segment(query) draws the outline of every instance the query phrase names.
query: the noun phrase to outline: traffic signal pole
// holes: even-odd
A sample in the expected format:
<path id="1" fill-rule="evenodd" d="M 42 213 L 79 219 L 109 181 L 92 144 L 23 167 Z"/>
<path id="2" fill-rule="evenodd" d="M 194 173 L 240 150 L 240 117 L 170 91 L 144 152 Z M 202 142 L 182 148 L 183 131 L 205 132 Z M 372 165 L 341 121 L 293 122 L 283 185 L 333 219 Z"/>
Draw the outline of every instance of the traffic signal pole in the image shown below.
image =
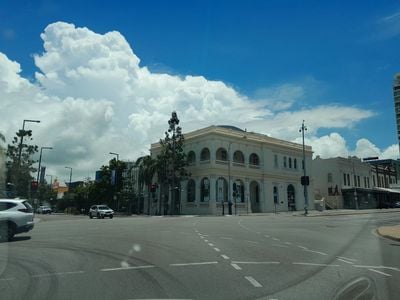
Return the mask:
<path id="1" fill-rule="evenodd" d="M 304 188 L 304 214 L 307 215 L 308 213 L 308 198 L 306 176 L 306 165 L 305 154 L 305 150 L 304 133 L 307 129 L 304 123 L 304 119 L 301 127 L 299 131 L 302 132 L 302 141 L 303 159 L 303 171 L 304 181 L 305 181 L 303 186 Z"/>

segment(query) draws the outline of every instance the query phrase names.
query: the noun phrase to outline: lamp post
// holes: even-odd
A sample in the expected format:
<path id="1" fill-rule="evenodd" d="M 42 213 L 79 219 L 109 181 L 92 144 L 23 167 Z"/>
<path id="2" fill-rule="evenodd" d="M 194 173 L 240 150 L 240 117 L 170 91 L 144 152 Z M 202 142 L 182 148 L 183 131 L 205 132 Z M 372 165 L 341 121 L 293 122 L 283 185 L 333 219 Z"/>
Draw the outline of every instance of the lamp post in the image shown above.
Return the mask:
<path id="1" fill-rule="evenodd" d="M 109 152 L 109 154 L 117 156 L 116 157 L 117 161 L 119 161 L 119 154 L 114 152 Z"/>
<path id="2" fill-rule="evenodd" d="M 36 123 L 40 123 L 40 120 L 36 120 L 24 119 L 23 121 L 22 134 L 20 138 L 19 150 L 18 157 L 18 164 L 20 167 L 21 163 L 22 147 L 24 134 L 25 130 L 25 123 L 28 122 Z"/>
<path id="3" fill-rule="evenodd" d="M 231 191 L 231 174 L 230 169 L 231 161 L 230 156 L 231 158 L 231 148 L 232 142 L 229 142 L 228 151 L 228 214 L 231 215 L 232 215 L 232 208 Z M 224 207 L 223 208 L 224 210 Z"/>
<path id="4" fill-rule="evenodd" d="M 302 125 L 299 131 L 300 132 L 302 133 L 302 142 L 303 160 L 303 166 L 304 186 L 304 212 L 305 210 L 304 214 L 307 215 L 308 213 L 308 200 L 307 189 L 306 170 L 305 149 L 304 134 L 304 133 L 307 129 L 307 128 L 304 123 L 305 122 L 303 119 Z"/>
<path id="5" fill-rule="evenodd" d="M 70 169 L 70 174 L 69 181 L 68 192 L 70 192 L 71 187 L 72 173 L 72 167 L 65 166 L 67 167 L 64 168 Z"/>
<path id="6" fill-rule="evenodd" d="M 47 149 L 50 150 L 54 148 L 50 147 L 41 147 L 40 152 L 39 162 L 37 174 L 37 181 L 39 184 L 39 180 L 40 176 L 39 178 L 41 171 L 41 165 L 42 155 L 42 151 L 43 149 Z"/>

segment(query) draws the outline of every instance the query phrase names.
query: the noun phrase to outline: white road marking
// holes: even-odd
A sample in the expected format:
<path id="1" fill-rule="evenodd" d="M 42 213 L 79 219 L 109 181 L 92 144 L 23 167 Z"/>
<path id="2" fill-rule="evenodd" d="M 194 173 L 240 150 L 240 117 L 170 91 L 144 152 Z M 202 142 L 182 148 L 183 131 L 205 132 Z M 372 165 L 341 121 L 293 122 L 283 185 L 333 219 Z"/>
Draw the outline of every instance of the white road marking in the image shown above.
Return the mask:
<path id="1" fill-rule="evenodd" d="M 0 278 L 0 281 L 10 281 L 15 280 L 15 278 Z"/>
<path id="2" fill-rule="evenodd" d="M 339 258 L 350 261 L 357 261 L 357 259 L 346 258 L 346 257 L 341 256 L 337 256 L 337 258 Z"/>
<path id="3" fill-rule="evenodd" d="M 52 273 L 36 274 L 30 276 L 34 278 L 41 277 L 58 276 L 68 275 L 81 274 L 86 273 L 83 271 L 72 271 L 70 272 L 62 272 Z"/>
<path id="4" fill-rule="evenodd" d="M 142 266 L 135 266 L 127 267 L 111 268 L 107 268 L 101 269 L 99 270 L 103 272 L 114 271 L 129 270 L 140 269 L 153 268 L 156 266 L 152 265 L 146 265 Z"/>
<path id="5" fill-rule="evenodd" d="M 182 263 L 170 264 L 170 266 L 188 266 L 205 265 L 218 264 L 218 262 L 216 261 L 212 261 L 210 262 L 203 262 L 187 263 Z"/>
<path id="6" fill-rule="evenodd" d="M 245 280 L 246 279 L 255 287 L 262 287 L 262 285 L 252 277 L 250 276 L 245 276 Z"/>
<path id="7" fill-rule="evenodd" d="M 400 269 L 395 267 L 379 266 L 372 266 L 356 265 L 352 265 L 355 267 L 359 268 L 363 268 L 380 269 L 387 269 L 396 271 L 400 272 Z"/>
<path id="8" fill-rule="evenodd" d="M 276 238 L 272 238 L 272 240 L 276 241 L 280 241 L 280 239 Z"/>
<path id="9" fill-rule="evenodd" d="M 354 264 L 354 262 L 349 261 L 339 258 L 338 259 L 338 260 L 349 264 Z"/>
<path id="10" fill-rule="evenodd" d="M 206 237 L 200 236 L 201 239 L 204 239 Z"/>
<path id="11" fill-rule="evenodd" d="M 246 242 L 256 244 L 260 243 L 259 242 L 255 241 L 246 240 Z"/>
<path id="12" fill-rule="evenodd" d="M 237 270 L 242 270 L 242 268 L 236 264 L 235 263 L 231 263 L 231 266 Z"/>
<path id="13" fill-rule="evenodd" d="M 204 242 L 208 243 L 208 241 L 209 240 L 205 239 Z"/>
<path id="14" fill-rule="evenodd" d="M 258 261 L 232 261 L 232 264 L 280 264 L 280 262 L 272 261 L 256 262 Z"/>
<path id="15" fill-rule="evenodd" d="M 306 250 L 309 248 L 302 246 L 297 245 L 299 246 L 296 247 L 302 248 L 300 249 Z"/>
<path id="16" fill-rule="evenodd" d="M 305 250 L 305 251 L 314 253 L 326 256 L 329 254 L 323 252 L 317 251 L 306 249 Z"/>
<path id="17" fill-rule="evenodd" d="M 214 245 L 215 244 L 209 243 L 208 244 L 209 246 L 213 247 Z"/>
<path id="18" fill-rule="evenodd" d="M 272 245 L 272 246 L 277 247 L 289 248 L 288 247 L 287 245 L 273 244 Z"/>
<path id="19" fill-rule="evenodd" d="M 222 257 L 226 260 L 227 260 L 231 259 L 226 255 L 222 254 L 221 257 Z"/>
<path id="20" fill-rule="evenodd" d="M 369 268 L 368 270 L 378 273 L 385 276 L 392 276 L 392 275 L 385 273 L 381 271 L 376 270 Z"/>
<path id="21" fill-rule="evenodd" d="M 214 248 L 215 251 L 220 252 L 220 249 L 218 248 Z"/>
<path id="22" fill-rule="evenodd" d="M 292 245 L 292 243 L 290 242 L 285 242 L 286 245 Z"/>
<path id="23" fill-rule="evenodd" d="M 316 266 L 333 267 L 340 267 L 340 265 L 326 264 L 314 263 L 310 263 L 296 262 L 291 263 L 295 265 L 299 265 Z"/>
<path id="24" fill-rule="evenodd" d="M 271 237 L 269 235 L 265 235 L 266 239 L 267 238 Z"/>
<path id="25" fill-rule="evenodd" d="M 230 237 L 219 237 L 222 239 L 228 240 L 232 240 L 234 238 Z"/>

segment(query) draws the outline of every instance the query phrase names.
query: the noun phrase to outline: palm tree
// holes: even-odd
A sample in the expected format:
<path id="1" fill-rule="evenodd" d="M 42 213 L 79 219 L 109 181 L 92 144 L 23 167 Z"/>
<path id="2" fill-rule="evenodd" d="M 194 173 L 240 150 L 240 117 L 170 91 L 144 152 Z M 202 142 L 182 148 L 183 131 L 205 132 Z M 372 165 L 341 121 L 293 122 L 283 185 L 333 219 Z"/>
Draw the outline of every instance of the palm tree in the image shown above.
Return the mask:
<path id="1" fill-rule="evenodd" d="M 138 178 L 139 188 L 140 193 L 143 194 L 144 186 L 147 186 L 148 198 L 148 213 L 150 216 L 150 185 L 152 184 L 153 178 L 156 173 L 157 169 L 156 167 L 157 165 L 156 160 L 155 160 L 150 156 L 143 156 L 145 157 L 141 157 L 136 161 L 135 166 L 139 168 L 139 174 Z"/>

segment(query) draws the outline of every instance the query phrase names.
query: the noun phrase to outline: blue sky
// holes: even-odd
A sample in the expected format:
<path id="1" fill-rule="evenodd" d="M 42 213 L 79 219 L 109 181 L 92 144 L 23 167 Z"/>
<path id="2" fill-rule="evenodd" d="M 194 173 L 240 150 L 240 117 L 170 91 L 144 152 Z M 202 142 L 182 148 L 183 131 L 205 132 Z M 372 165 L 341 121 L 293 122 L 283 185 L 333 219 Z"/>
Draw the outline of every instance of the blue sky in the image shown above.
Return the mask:
<path id="1" fill-rule="evenodd" d="M 319 126 L 314 133 L 316 138 L 336 132 L 345 139 L 350 150 L 355 148 L 358 140 L 365 138 L 382 150 L 397 143 L 393 103 L 392 88 L 394 74 L 400 71 L 400 2 L 394 1 L 164 1 L 0 1 L 0 51 L 11 60 L 19 63 L 22 70 L 20 75 L 36 84 L 35 72 L 39 71 L 33 58 L 34 54 L 42 55 L 44 48 L 40 35 L 49 24 L 60 21 L 86 28 L 101 35 L 111 31 L 118 31 L 127 41 L 140 62 L 140 67 L 146 67 L 153 73 L 176 75 L 183 77 L 187 75 L 202 76 L 211 81 L 221 81 L 253 102 L 262 101 L 280 93 L 280 99 L 286 95 L 294 98 L 285 112 L 302 111 L 323 105 L 357 108 L 367 110 L 371 116 L 360 118 L 348 127 Z"/>

